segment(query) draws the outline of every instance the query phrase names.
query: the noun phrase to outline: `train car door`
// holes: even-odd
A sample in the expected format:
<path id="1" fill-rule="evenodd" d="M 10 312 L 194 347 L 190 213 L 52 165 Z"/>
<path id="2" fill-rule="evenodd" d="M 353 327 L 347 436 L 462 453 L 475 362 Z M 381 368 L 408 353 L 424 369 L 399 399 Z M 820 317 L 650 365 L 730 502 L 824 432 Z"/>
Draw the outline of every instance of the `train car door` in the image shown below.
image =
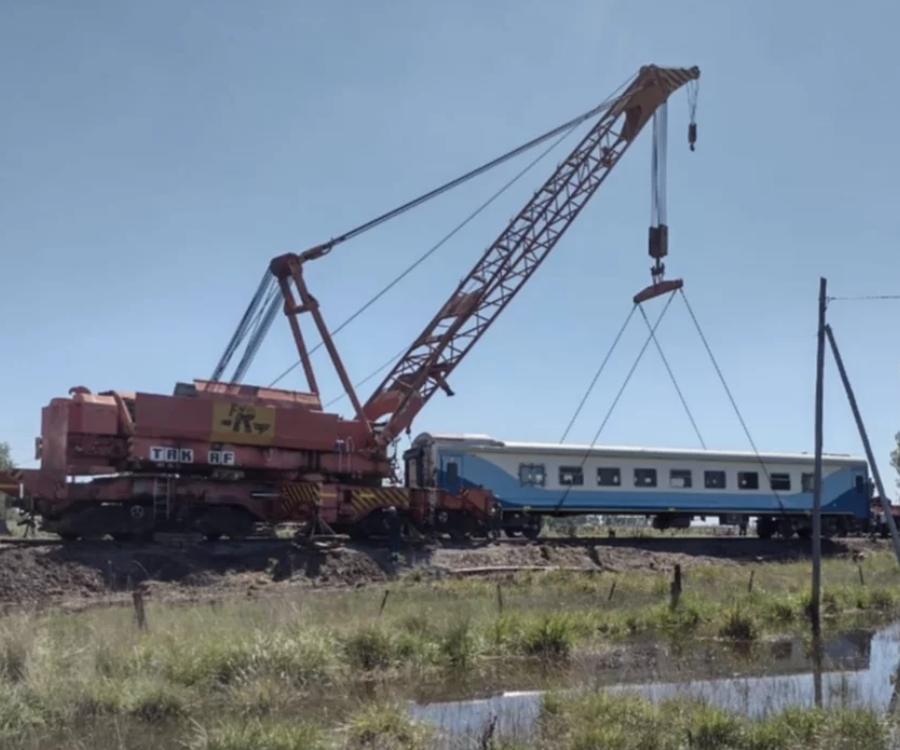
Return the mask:
<path id="1" fill-rule="evenodd" d="M 463 455 L 459 453 L 441 453 L 441 466 L 442 488 L 451 494 L 458 495 L 462 489 L 462 477 Z"/>

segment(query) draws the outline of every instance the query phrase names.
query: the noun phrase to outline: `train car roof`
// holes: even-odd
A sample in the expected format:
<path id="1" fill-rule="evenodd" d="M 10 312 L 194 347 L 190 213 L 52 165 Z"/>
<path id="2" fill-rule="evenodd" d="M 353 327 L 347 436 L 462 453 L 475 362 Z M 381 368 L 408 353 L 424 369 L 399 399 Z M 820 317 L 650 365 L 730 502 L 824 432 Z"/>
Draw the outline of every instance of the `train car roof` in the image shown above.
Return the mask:
<path id="1" fill-rule="evenodd" d="M 660 459 L 701 459 L 727 461 L 732 460 L 761 460 L 768 462 L 789 463 L 794 462 L 805 463 L 814 460 L 814 454 L 810 452 L 767 452 L 739 451 L 667 448 L 662 447 L 606 445 L 599 444 L 592 447 L 587 444 L 567 444 L 501 440 L 485 434 L 423 433 L 414 439 L 411 446 L 416 447 L 435 441 L 445 444 L 459 444 L 461 448 L 476 448 L 484 452 L 504 451 L 528 454 L 556 455 L 563 456 L 586 453 L 590 456 L 607 456 L 630 457 L 637 455 Z M 866 463 L 866 457 L 848 454 L 823 453 L 823 461 L 830 464 Z"/>

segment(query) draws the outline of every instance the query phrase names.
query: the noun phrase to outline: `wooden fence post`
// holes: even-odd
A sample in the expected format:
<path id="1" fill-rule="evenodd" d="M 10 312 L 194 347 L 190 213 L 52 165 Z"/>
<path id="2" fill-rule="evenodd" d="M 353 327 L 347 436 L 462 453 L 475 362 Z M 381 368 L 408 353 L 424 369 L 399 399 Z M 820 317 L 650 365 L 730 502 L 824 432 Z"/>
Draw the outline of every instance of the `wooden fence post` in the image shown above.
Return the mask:
<path id="1" fill-rule="evenodd" d="M 496 589 L 498 607 L 498 611 L 501 616 L 503 613 L 504 605 L 502 592 L 502 588 L 500 583 L 498 583 Z"/>
<path id="2" fill-rule="evenodd" d="M 379 610 L 379 617 L 381 616 L 384 610 L 390 593 L 390 589 L 386 589 L 382 598 Z"/>
<path id="3" fill-rule="evenodd" d="M 680 564 L 675 564 L 673 579 L 670 587 L 671 601 L 671 606 L 674 607 L 678 604 L 682 590 L 682 573 Z"/>
<path id="4" fill-rule="evenodd" d="M 135 590 L 132 595 L 135 617 L 136 622 L 139 629 L 143 630 L 147 628 L 145 608 L 142 592 L 138 590 Z"/>

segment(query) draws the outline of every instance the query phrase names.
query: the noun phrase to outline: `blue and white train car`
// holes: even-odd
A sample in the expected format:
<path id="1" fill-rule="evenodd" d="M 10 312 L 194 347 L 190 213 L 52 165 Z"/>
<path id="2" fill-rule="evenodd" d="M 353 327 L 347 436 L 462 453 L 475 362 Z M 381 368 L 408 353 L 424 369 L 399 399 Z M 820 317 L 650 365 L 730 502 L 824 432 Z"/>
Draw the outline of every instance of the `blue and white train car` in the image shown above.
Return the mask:
<path id="1" fill-rule="evenodd" d="M 502 507 L 502 529 L 511 534 L 538 534 L 542 517 L 575 514 L 642 515 L 653 518 L 655 527 L 687 526 L 694 517 L 718 516 L 721 523 L 744 524 L 751 517 L 757 517 L 757 535 L 767 539 L 775 534 L 809 536 L 813 503 L 814 455 L 806 453 L 757 453 L 749 452 L 511 442 L 484 436 L 421 433 L 404 456 L 407 481 L 412 487 L 436 487 L 457 494 L 469 486 L 491 489 Z M 823 534 L 843 533 L 868 525 L 872 487 L 867 462 L 862 456 L 825 454 L 823 458 Z"/>

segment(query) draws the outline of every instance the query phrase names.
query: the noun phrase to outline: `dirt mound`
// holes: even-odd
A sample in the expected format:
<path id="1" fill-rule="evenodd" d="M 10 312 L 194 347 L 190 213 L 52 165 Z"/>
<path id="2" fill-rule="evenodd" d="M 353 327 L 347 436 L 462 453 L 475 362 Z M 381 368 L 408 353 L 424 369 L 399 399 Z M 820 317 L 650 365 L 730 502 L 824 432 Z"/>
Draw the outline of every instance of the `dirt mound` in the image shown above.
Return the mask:
<path id="1" fill-rule="evenodd" d="M 161 547 L 129 548 L 125 546 L 70 546 L 21 548 L 0 546 L 0 605 L 45 605 L 101 598 L 119 598 L 137 586 L 157 598 L 192 599 L 202 595 L 216 596 L 244 591 L 252 593 L 270 585 L 284 583 L 297 586 L 334 587 L 358 585 L 386 579 L 386 556 L 347 548 L 324 552 L 299 550 L 286 544 L 215 555 L 198 548 L 183 550 Z"/>
<path id="2" fill-rule="evenodd" d="M 546 544 L 517 546 L 493 545 L 474 550 L 458 549 L 438 549 L 431 555 L 430 564 L 438 569 L 485 568 L 497 566 L 547 566 L 596 568 L 589 549 L 581 546 L 577 547 L 558 546 Z"/>
<path id="3" fill-rule="evenodd" d="M 37 602 L 54 599 L 77 598 L 100 595 L 108 590 L 108 585 L 101 572 L 94 567 L 77 564 L 61 565 L 48 555 L 37 554 L 35 549 L 4 549 L 0 557 L 0 604 Z"/>
<path id="4" fill-rule="evenodd" d="M 314 579 L 317 584 L 324 585 L 357 585 L 387 580 L 387 558 L 377 562 L 372 555 L 352 549 L 334 550 L 326 556 L 318 570 L 318 576 Z"/>
<path id="5" fill-rule="evenodd" d="M 669 571 L 678 563 L 685 568 L 692 565 L 710 563 L 739 565 L 738 561 L 681 553 L 663 552 L 631 547 L 609 547 L 604 545 L 587 543 L 583 545 L 566 545 L 560 546 L 545 544 L 514 546 L 497 545 L 475 550 L 445 549 L 436 551 L 430 561 L 432 566 L 438 570 L 451 571 L 463 568 L 522 567 L 551 567 L 592 569 L 620 572 L 631 570 Z"/>
<path id="6" fill-rule="evenodd" d="M 439 569 L 477 568 L 499 566 L 550 566 L 596 568 L 616 572 L 635 570 L 650 570 L 669 571 L 677 564 L 685 568 L 699 564 L 738 565 L 749 562 L 785 562 L 810 558 L 810 541 L 796 540 L 761 540 L 754 538 L 717 539 L 708 537 L 639 537 L 627 538 L 568 540 L 552 543 L 539 541 L 526 544 L 494 544 L 475 549 L 449 548 L 434 550 L 429 563 Z M 836 556 L 849 554 L 856 548 L 878 543 L 862 539 L 841 541 L 825 539 L 822 544 L 823 555 Z"/>

